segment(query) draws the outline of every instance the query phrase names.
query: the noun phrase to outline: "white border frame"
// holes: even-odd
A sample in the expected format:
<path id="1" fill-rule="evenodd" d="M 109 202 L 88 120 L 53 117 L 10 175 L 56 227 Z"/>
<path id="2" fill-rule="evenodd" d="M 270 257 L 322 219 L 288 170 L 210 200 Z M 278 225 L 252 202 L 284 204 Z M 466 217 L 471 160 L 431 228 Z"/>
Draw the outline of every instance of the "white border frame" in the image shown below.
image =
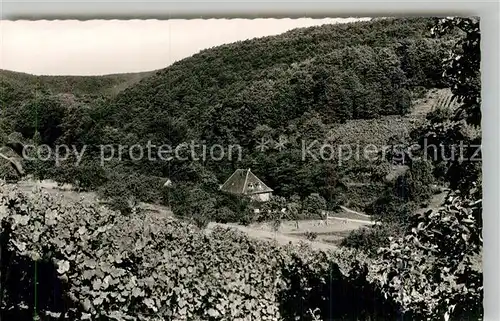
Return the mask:
<path id="1" fill-rule="evenodd" d="M 272 2 L 212 1 L 155 2 L 149 1 L 144 2 L 116 1 L 99 2 L 67 1 L 24 1 L 1 1 L 0 6 L 0 15 L 2 19 L 16 20 L 59 19 L 76 19 L 80 20 L 99 19 L 113 19 L 154 18 L 158 19 L 179 18 L 214 18 L 301 17 L 328 17 L 426 15 L 442 15 L 447 16 L 458 15 L 469 16 L 473 15 L 481 17 L 482 47 L 482 68 L 483 142 L 482 148 L 483 158 L 483 189 L 484 251 L 483 260 L 485 301 L 484 299 L 485 320 L 500 320 L 500 305 L 497 301 L 500 297 L 499 260 L 500 195 L 499 182 L 499 140 L 500 136 L 499 123 L 499 62 L 499 5 L 498 1 L 465 2 L 445 1 L 400 2 L 357 1 L 301 2 L 279 1 Z"/>

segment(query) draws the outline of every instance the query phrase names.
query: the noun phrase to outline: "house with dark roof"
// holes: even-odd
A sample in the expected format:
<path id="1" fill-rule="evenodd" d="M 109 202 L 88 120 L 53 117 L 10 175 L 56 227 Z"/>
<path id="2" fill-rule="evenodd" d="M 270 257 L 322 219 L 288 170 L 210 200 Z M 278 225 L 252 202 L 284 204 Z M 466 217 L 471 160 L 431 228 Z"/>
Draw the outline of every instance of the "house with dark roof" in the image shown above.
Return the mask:
<path id="1" fill-rule="evenodd" d="M 235 195 L 247 196 L 254 200 L 261 202 L 268 201 L 271 197 L 273 190 L 266 185 L 256 176 L 252 173 L 250 169 L 237 169 L 226 181 L 220 188 L 221 191 Z"/>

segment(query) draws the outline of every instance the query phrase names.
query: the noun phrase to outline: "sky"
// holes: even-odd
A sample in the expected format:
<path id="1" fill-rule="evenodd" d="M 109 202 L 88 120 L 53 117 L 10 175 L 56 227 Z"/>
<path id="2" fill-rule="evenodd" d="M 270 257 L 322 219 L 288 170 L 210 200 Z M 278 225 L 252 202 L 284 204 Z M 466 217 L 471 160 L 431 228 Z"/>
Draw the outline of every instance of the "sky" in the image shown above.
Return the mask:
<path id="1" fill-rule="evenodd" d="M 39 75 L 95 75 L 147 71 L 164 68 L 174 62 L 194 54 L 204 49 L 227 43 L 259 37 L 279 34 L 295 28 L 337 23 L 365 20 L 370 18 L 330 18 L 324 19 L 300 18 L 298 19 L 201 19 L 179 20 L 96 20 L 80 21 L 76 20 L 0 21 L 0 68 L 15 71 Z"/>

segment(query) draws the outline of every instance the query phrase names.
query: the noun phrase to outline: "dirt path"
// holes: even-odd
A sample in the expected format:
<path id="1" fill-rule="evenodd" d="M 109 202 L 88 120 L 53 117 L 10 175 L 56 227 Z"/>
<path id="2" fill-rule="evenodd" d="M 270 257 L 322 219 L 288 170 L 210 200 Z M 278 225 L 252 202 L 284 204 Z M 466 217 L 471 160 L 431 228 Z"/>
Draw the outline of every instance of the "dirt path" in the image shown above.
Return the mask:
<path id="1" fill-rule="evenodd" d="M 211 222 L 207 227 L 207 231 L 210 232 L 217 226 L 225 228 L 234 228 L 246 234 L 251 238 L 268 241 L 274 241 L 281 245 L 296 244 L 304 243 L 310 245 L 313 249 L 322 250 L 333 250 L 338 248 L 336 245 L 319 242 L 305 240 L 302 238 L 285 235 L 278 232 L 275 233 L 270 231 L 260 229 L 256 229 L 243 226 L 235 224 L 227 224 L 215 223 Z"/>
<path id="2" fill-rule="evenodd" d="M 371 219 L 371 216 L 366 214 L 355 211 L 347 208 L 343 206 L 340 206 L 341 209 L 347 212 L 355 214 L 366 218 Z"/>
<path id="3" fill-rule="evenodd" d="M 348 218 L 336 217 L 328 217 L 329 220 L 336 220 L 344 222 L 359 223 L 369 225 L 375 225 L 379 223 L 377 222 L 365 220 L 352 219 Z"/>

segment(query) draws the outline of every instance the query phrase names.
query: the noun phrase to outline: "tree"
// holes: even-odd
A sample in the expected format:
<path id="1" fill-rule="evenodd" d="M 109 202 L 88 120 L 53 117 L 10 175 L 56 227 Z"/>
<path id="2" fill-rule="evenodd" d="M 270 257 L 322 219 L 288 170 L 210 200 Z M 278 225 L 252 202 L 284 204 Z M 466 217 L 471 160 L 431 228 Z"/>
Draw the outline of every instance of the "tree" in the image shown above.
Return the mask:
<path id="1" fill-rule="evenodd" d="M 286 208 L 288 219 L 295 220 L 297 231 L 299 228 L 299 217 L 301 210 L 302 212 L 302 207 L 300 201 L 300 197 L 296 195 L 293 195 L 287 205 L 287 210 Z"/>
<path id="2" fill-rule="evenodd" d="M 285 215 L 287 203 L 284 197 L 277 196 L 273 196 L 270 200 L 263 204 L 262 208 L 260 210 L 261 215 L 260 216 L 259 221 L 270 221 L 273 229 L 275 233 L 278 231 L 282 220 Z"/>
<path id="3" fill-rule="evenodd" d="M 63 133 L 62 126 L 65 117 L 66 111 L 65 107 L 61 104 L 57 98 L 49 95 L 43 95 L 30 101 L 22 106 L 18 111 L 15 121 L 15 130 L 19 132 L 25 137 L 32 138 L 36 131 L 40 132 L 42 141 L 44 144 L 53 145 L 56 141 Z"/>
<path id="4" fill-rule="evenodd" d="M 481 96 L 480 65 L 481 57 L 480 44 L 481 36 L 480 32 L 479 19 L 474 17 L 470 18 L 456 17 L 441 19 L 432 30 L 433 34 L 439 37 L 450 33 L 458 28 L 462 33 L 462 37 L 455 45 L 449 57 L 445 63 L 446 68 L 445 75 L 455 97 L 461 105 L 457 111 L 456 116 L 457 120 L 464 119 L 470 124 L 475 126 L 479 126 L 481 122 Z"/>
<path id="5" fill-rule="evenodd" d="M 325 211 L 327 206 L 326 201 L 323 197 L 316 193 L 313 193 L 308 196 L 305 199 L 302 206 L 303 206 L 303 210 L 308 214 L 305 214 L 309 217 L 316 217 L 323 218 L 324 214 L 324 210 Z"/>
<path id="6" fill-rule="evenodd" d="M 403 200 L 408 202 L 409 201 L 418 203 L 427 201 L 432 194 L 431 184 L 434 183 L 433 170 L 432 164 L 428 160 L 425 159 L 421 160 L 416 160 L 412 162 L 411 167 L 406 173 L 398 177 L 396 181 L 394 190 L 396 195 Z"/>

